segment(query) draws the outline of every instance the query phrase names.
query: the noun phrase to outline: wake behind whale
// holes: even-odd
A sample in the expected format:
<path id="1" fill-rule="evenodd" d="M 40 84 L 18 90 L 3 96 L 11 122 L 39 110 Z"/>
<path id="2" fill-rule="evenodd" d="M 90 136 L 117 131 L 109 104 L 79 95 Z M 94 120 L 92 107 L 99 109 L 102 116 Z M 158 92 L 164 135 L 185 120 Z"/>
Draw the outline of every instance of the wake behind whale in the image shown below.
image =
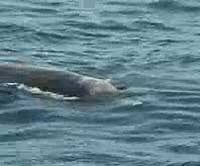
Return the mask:
<path id="1" fill-rule="evenodd" d="M 30 87 L 36 87 L 43 91 L 53 92 L 54 93 L 66 96 L 88 97 L 89 96 L 95 97 L 96 96 L 108 95 L 115 94 L 119 92 L 119 89 L 106 80 L 94 78 L 93 77 L 85 76 L 75 73 L 67 71 L 63 71 L 44 68 L 36 67 L 20 64 L 0 64 L 0 83 L 16 83 L 23 84 Z"/>

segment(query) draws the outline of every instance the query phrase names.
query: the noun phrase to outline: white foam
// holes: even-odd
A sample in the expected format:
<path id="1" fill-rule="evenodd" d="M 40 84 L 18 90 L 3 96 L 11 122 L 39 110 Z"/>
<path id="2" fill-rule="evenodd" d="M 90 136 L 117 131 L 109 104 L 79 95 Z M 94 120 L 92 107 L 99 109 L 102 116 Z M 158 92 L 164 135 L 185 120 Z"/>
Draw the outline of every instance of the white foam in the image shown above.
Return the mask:
<path id="1" fill-rule="evenodd" d="M 1 85 L 6 86 L 17 86 L 19 84 L 17 83 L 4 83 Z"/>
<path id="2" fill-rule="evenodd" d="M 134 100 L 126 100 L 128 99 L 121 101 L 124 105 L 129 105 L 133 106 L 142 105 L 144 103 L 141 101 L 136 101 L 138 100 L 132 101 Z"/>
<path id="3" fill-rule="evenodd" d="M 24 84 L 14 83 L 5 83 L 2 85 L 7 86 L 15 86 L 17 89 L 26 91 L 32 93 L 30 94 L 41 95 L 48 97 L 59 100 L 76 100 L 80 98 L 75 96 L 71 97 L 70 97 L 59 94 L 47 91 L 43 91 L 37 87 L 31 87 Z"/>
<path id="4" fill-rule="evenodd" d="M 123 97 L 125 98 L 120 98 L 122 99 L 118 100 L 116 105 L 123 106 L 134 106 L 132 107 L 136 106 L 143 105 L 143 101 L 140 101 L 140 100 L 127 97 Z"/>

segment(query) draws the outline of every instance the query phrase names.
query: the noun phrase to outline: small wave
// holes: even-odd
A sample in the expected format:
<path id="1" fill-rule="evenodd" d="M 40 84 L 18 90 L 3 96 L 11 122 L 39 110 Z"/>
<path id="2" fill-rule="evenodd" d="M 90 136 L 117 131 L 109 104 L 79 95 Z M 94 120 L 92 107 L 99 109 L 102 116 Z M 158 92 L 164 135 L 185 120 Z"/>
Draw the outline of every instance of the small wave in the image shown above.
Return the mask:
<path id="1" fill-rule="evenodd" d="M 181 3 L 175 0 L 155 0 L 157 1 L 153 1 L 149 3 L 149 6 L 153 8 L 158 9 L 174 12 L 200 12 L 200 6 L 193 6 L 183 3 Z"/>
<path id="2" fill-rule="evenodd" d="M 0 51 L 6 53 L 4 52 L 11 53 L 18 53 L 19 51 L 14 48 L 1 48 Z"/>
<path id="3" fill-rule="evenodd" d="M 13 23 L 12 23 L 1 21 L 0 24 L 1 33 L 10 33 L 8 32 L 13 33 L 21 33 L 30 32 L 28 31 L 32 30 L 24 25 L 21 25 Z"/>
<path id="4" fill-rule="evenodd" d="M 137 16 L 135 15 L 140 16 L 146 13 L 147 12 L 141 9 L 119 9 L 115 10 L 105 9 L 107 10 L 102 10 L 100 13 L 101 16 L 104 17 L 111 17 L 109 18 L 114 17 L 129 16 L 135 16 L 133 17 Z"/>
<path id="5" fill-rule="evenodd" d="M 173 121 L 174 119 L 174 121 L 178 120 L 183 121 L 189 121 L 193 123 L 194 125 L 195 123 L 198 124 L 199 122 L 199 120 L 200 116 L 198 112 L 190 112 L 186 110 L 178 110 L 169 112 L 168 110 L 164 111 L 162 109 L 162 111 L 158 109 L 159 110 L 155 110 L 152 112 L 148 112 L 149 116 L 149 118 L 157 120 L 162 120 L 166 121 L 168 120 Z"/>
<path id="6" fill-rule="evenodd" d="M 3 142 L 13 142 L 25 140 L 38 139 L 44 139 L 52 137 L 57 137 L 58 131 L 51 130 L 45 129 L 29 128 L 28 129 L 24 129 L 16 131 L 9 131 L 8 133 L 2 134 L 0 136 L 0 140 L 1 144 Z"/>
<path id="7" fill-rule="evenodd" d="M 142 1 L 134 1 L 136 2 L 132 1 L 134 2 L 122 1 L 109 1 L 105 3 L 107 4 L 106 5 L 118 6 L 123 7 L 123 6 L 127 7 L 132 6 L 139 6 L 144 5 L 144 2 Z"/>
<path id="8" fill-rule="evenodd" d="M 156 45 L 157 44 L 161 46 L 165 46 L 173 44 L 186 43 L 189 41 L 183 40 L 169 39 L 170 38 L 166 39 L 161 39 L 156 41 Z"/>
<path id="9" fill-rule="evenodd" d="M 31 108 L 27 108 L 29 109 L 22 107 L 24 108 L 16 109 L 18 108 L 13 108 L 8 111 L 9 110 L 6 110 L 0 113 L 0 124 L 25 124 L 39 122 L 47 121 L 45 120 L 49 117 L 46 117 L 46 111 L 45 109 Z"/>
<path id="10" fill-rule="evenodd" d="M 111 20 L 108 20 L 104 21 L 100 23 L 80 21 L 76 22 L 78 21 L 68 21 L 66 25 L 69 26 L 70 26 L 77 29 L 78 27 L 78 29 L 89 30 L 97 30 L 108 31 L 106 30 L 113 31 L 130 31 L 134 30 L 130 27 L 120 22 L 115 21 Z"/>
<path id="11" fill-rule="evenodd" d="M 51 7 L 55 7 L 53 8 L 58 7 L 64 5 L 64 2 L 52 2 L 54 1 L 50 2 L 46 1 L 45 2 L 37 1 L 39 2 L 35 1 L 37 2 L 33 1 L 30 3 L 37 5 L 44 6 L 45 7 L 47 6 Z"/>
<path id="12" fill-rule="evenodd" d="M 200 162 L 196 161 L 186 161 L 188 162 L 183 162 L 166 165 L 169 166 L 199 166 L 200 164 Z"/>
<path id="13" fill-rule="evenodd" d="M 42 91 L 42 90 L 36 87 L 32 87 L 24 85 L 25 84 L 13 83 L 6 83 L 2 85 L 7 86 L 13 86 L 20 90 L 23 90 L 32 94 L 37 95 L 41 95 L 43 96 L 52 98 L 58 100 L 76 100 L 80 98 L 75 96 L 70 97 L 55 93 L 46 91 Z"/>
<path id="14" fill-rule="evenodd" d="M 194 65 L 195 64 L 199 64 L 200 58 L 200 57 L 196 55 L 197 56 L 193 55 L 188 54 L 184 55 L 182 59 L 180 59 L 180 64 L 184 65 L 187 64 L 193 64 Z"/>
<path id="15" fill-rule="evenodd" d="M 16 95 L 15 90 L 11 89 L 13 88 L 9 88 L 2 86 L 0 86 L 0 107 L 4 105 L 6 105 L 13 102 L 17 98 Z"/>
<path id="16" fill-rule="evenodd" d="M 66 35 L 63 35 L 57 32 L 46 32 L 48 31 L 44 32 L 46 31 L 33 30 L 35 31 L 34 33 L 37 40 L 39 38 L 41 40 L 47 40 L 48 42 L 52 42 L 66 40 L 71 40 L 71 37 Z"/>
<path id="17" fill-rule="evenodd" d="M 154 22 L 147 20 L 138 20 L 134 22 L 133 21 L 133 25 L 138 27 L 138 29 L 154 29 L 158 30 L 171 31 L 177 31 L 177 29 L 173 27 L 168 26 L 163 23 L 159 22 Z"/>
<path id="18" fill-rule="evenodd" d="M 197 147 L 194 143 L 193 145 L 191 144 L 187 145 L 181 144 L 176 145 L 172 144 L 168 144 L 164 146 L 161 148 L 165 148 L 165 149 L 174 153 L 183 154 L 188 154 L 186 155 L 191 154 L 195 154 L 199 155 L 200 151 L 198 147 L 198 145 Z"/>
<path id="19" fill-rule="evenodd" d="M 111 36 L 110 34 L 102 33 L 94 32 L 96 33 L 92 32 L 88 32 L 80 30 L 76 30 L 75 32 L 80 35 L 84 37 L 99 38 L 107 38 Z"/>
<path id="20" fill-rule="evenodd" d="M 54 8 L 55 9 L 47 8 L 33 8 L 28 10 L 30 10 L 30 11 L 41 14 L 57 14 L 58 11 Z"/>

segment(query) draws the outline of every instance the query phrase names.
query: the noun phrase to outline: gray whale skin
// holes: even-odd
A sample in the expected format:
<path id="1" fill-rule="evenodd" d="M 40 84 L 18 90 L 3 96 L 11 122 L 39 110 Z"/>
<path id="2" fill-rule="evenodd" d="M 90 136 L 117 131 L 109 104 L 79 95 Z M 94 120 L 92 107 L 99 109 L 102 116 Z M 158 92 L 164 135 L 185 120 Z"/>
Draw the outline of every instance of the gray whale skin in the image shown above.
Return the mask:
<path id="1" fill-rule="evenodd" d="M 114 94 L 118 92 L 118 89 L 106 80 L 100 79 L 95 78 L 81 75 L 76 73 L 64 71 L 49 69 L 45 68 L 35 67 L 29 65 L 19 64 L 0 64 L 0 83 L 22 83 L 28 86 L 40 88 L 41 90 L 46 91 L 52 92 L 60 94 L 67 96 L 75 96 L 79 97 L 90 96 L 94 96 L 107 95 Z"/>

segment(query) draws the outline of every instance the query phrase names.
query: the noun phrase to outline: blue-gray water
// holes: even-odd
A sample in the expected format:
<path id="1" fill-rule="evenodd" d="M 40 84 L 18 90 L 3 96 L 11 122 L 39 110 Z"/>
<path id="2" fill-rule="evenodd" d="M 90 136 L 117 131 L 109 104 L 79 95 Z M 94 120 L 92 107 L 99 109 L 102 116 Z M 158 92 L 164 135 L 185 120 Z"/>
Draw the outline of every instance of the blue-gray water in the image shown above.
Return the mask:
<path id="1" fill-rule="evenodd" d="M 41 96 L 34 95 L 11 87 L 0 87 L 0 166 L 7 166 L 101 166 L 113 165 L 134 166 L 200 166 L 200 4 L 199 0 L 183 0 L 179 1 L 167 0 L 102 0 L 96 1 L 95 11 L 81 11 L 76 0 L 1 0 L 0 5 L 0 62 L 20 62 L 41 66 L 54 67 L 64 70 L 68 70 L 88 75 L 112 80 L 128 87 L 128 93 L 99 101 L 63 101 Z"/>

